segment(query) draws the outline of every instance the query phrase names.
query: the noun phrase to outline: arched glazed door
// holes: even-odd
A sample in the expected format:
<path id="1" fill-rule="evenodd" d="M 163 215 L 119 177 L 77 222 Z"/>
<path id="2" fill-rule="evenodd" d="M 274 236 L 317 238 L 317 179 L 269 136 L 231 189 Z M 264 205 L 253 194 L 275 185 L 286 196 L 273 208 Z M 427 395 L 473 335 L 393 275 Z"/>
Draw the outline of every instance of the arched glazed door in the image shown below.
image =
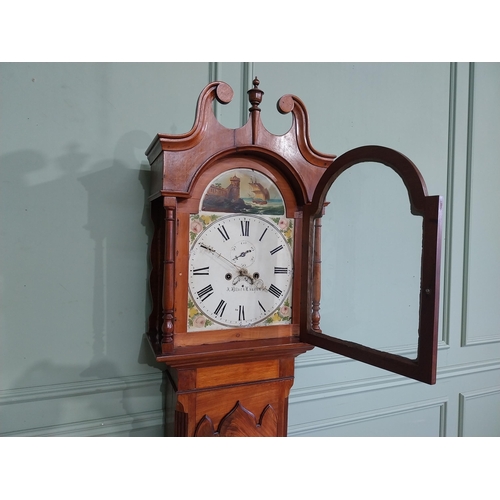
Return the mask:
<path id="1" fill-rule="evenodd" d="M 440 259 L 442 198 L 438 196 L 429 196 L 423 179 L 417 167 L 404 155 L 394 150 L 380 146 L 365 146 L 351 150 L 335 159 L 325 171 L 318 183 L 311 204 L 304 210 L 304 239 L 303 266 L 307 269 L 301 289 L 301 340 L 319 347 L 392 372 L 430 384 L 435 384 L 436 378 L 438 327 Z M 401 178 L 408 194 L 411 214 L 422 217 L 420 273 L 420 286 L 418 302 L 418 328 L 417 354 L 415 359 L 410 359 L 401 355 L 391 353 L 337 337 L 335 332 L 323 332 L 320 328 L 314 305 L 319 302 L 318 292 L 320 288 L 321 274 L 321 267 L 314 264 L 320 260 L 318 256 L 317 233 L 327 194 L 332 185 L 340 175 L 348 169 L 364 162 L 380 163 L 390 168 Z M 329 305 L 322 302 L 322 310 Z"/>

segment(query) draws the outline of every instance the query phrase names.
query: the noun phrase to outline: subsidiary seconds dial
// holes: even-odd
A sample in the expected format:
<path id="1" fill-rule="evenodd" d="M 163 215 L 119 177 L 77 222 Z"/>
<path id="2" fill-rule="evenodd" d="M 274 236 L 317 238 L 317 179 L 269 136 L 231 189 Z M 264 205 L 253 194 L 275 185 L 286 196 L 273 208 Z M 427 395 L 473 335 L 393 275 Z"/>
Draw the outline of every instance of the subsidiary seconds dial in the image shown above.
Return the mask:
<path id="1" fill-rule="evenodd" d="M 293 275 L 293 261 L 290 246 L 279 227 L 269 220 L 255 215 L 232 215 L 219 218 L 200 233 L 191 246 L 189 260 L 189 291 L 192 299 L 199 311 L 214 322 L 227 327 L 244 327 L 256 325 L 274 314 L 282 305 L 289 294 Z"/>

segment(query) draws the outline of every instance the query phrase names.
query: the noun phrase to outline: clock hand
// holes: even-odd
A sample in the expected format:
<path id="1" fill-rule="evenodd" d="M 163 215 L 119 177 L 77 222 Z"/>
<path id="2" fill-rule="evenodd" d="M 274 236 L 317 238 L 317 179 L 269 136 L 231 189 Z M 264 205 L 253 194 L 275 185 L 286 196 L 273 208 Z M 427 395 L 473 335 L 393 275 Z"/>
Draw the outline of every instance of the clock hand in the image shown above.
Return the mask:
<path id="1" fill-rule="evenodd" d="M 248 271 L 246 269 L 239 266 L 225 257 L 220 253 L 218 252 L 213 248 L 202 243 L 200 243 L 200 246 L 205 249 L 211 252 L 217 256 L 220 257 L 227 262 L 233 266 L 239 271 L 241 275 L 247 275 Z"/>
<path id="2" fill-rule="evenodd" d="M 239 274 L 233 281 L 233 283 L 238 282 L 240 277 L 245 278 L 250 284 L 254 285 L 254 279 L 250 276 L 246 267 L 241 267 L 237 265 L 233 262 L 225 257 L 220 253 L 216 251 L 213 247 L 203 244 L 205 243 L 200 243 L 201 247 L 211 252 L 217 256 L 221 258 L 233 266 L 238 270 Z M 253 250 L 248 250 L 242 253 L 238 256 L 241 257 L 248 253 Z M 261 280 L 260 281 L 262 284 L 261 286 L 259 282 L 259 289 L 266 289 Z"/>
<path id="3" fill-rule="evenodd" d="M 243 257 L 247 254 L 251 252 L 253 250 L 249 249 L 251 250 L 247 250 L 241 253 L 240 254 L 240 255 L 234 257 L 234 260 L 239 259 L 237 258 Z"/>

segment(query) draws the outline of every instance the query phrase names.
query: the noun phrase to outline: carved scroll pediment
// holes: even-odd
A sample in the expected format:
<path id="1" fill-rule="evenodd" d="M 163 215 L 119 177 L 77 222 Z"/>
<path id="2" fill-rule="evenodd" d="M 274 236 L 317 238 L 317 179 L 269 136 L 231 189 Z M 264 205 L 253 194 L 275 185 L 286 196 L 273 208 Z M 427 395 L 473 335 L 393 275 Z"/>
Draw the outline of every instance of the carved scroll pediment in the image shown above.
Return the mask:
<path id="1" fill-rule="evenodd" d="M 232 410 L 222 418 L 216 431 L 211 419 L 207 414 L 202 418 L 198 424 L 195 433 L 195 437 L 271 437 L 276 436 L 277 428 L 277 414 L 271 405 L 267 405 L 262 412 L 258 423 L 254 414 L 241 405 L 239 400 Z"/>

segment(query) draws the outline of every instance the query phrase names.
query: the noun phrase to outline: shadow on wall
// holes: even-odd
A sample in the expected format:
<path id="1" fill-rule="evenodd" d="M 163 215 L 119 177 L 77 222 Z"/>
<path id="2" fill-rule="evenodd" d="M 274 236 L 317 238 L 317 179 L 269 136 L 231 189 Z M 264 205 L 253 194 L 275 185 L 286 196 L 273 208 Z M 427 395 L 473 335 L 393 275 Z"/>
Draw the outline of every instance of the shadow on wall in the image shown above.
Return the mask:
<path id="1" fill-rule="evenodd" d="M 156 408 L 162 404 L 158 393 L 161 377 L 141 365 L 162 369 L 156 362 L 143 336 L 150 311 L 148 245 L 152 234 L 147 197 L 149 182 L 149 166 L 144 161 L 137 170 L 136 149 L 145 150 L 151 139 L 144 131 L 132 131 L 121 137 L 116 146 L 113 160 L 86 165 L 90 154 L 81 151 L 77 143 L 70 143 L 63 154 L 52 161 L 35 150 L 24 150 L 1 157 L 2 250 L 3 262 L 2 292 L 5 308 L 2 319 L 2 384 L 0 398 L 2 415 L 8 406 L 7 418 L 13 421 L 3 427 L 3 431 L 66 425 L 72 422 L 142 412 L 140 401 L 133 402 L 133 393 L 140 399 L 140 386 L 155 381 Z M 27 403 L 41 404 L 45 409 L 42 415 Z M 103 390 L 102 380 L 108 380 L 113 392 Z"/>
<path id="2" fill-rule="evenodd" d="M 134 311 L 143 319 L 143 333 L 145 330 L 150 309 L 148 281 L 149 274 L 143 276 L 144 261 L 149 266 L 147 250 L 152 233 L 147 196 L 149 185 L 149 169 L 132 170 L 129 165 L 135 147 L 143 149 L 149 138 L 144 132 L 133 131 L 122 137 L 115 150 L 115 159 L 111 165 L 107 162 L 94 166 L 91 173 L 78 178 L 88 194 L 88 223 L 84 226 L 94 243 L 94 267 L 93 272 L 94 282 L 93 305 L 93 362 L 86 373 L 97 370 L 102 357 L 111 351 L 127 356 L 121 349 L 124 342 L 123 334 L 128 328 L 129 320 L 127 312 Z M 138 231 L 138 209 L 142 209 L 141 220 L 148 240 L 144 246 L 144 233 Z M 143 353 L 139 353 L 139 362 L 148 363 L 153 359 Z M 102 376 L 106 374 L 99 371 L 95 375 Z M 139 310 L 140 302 L 144 306 Z"/>

